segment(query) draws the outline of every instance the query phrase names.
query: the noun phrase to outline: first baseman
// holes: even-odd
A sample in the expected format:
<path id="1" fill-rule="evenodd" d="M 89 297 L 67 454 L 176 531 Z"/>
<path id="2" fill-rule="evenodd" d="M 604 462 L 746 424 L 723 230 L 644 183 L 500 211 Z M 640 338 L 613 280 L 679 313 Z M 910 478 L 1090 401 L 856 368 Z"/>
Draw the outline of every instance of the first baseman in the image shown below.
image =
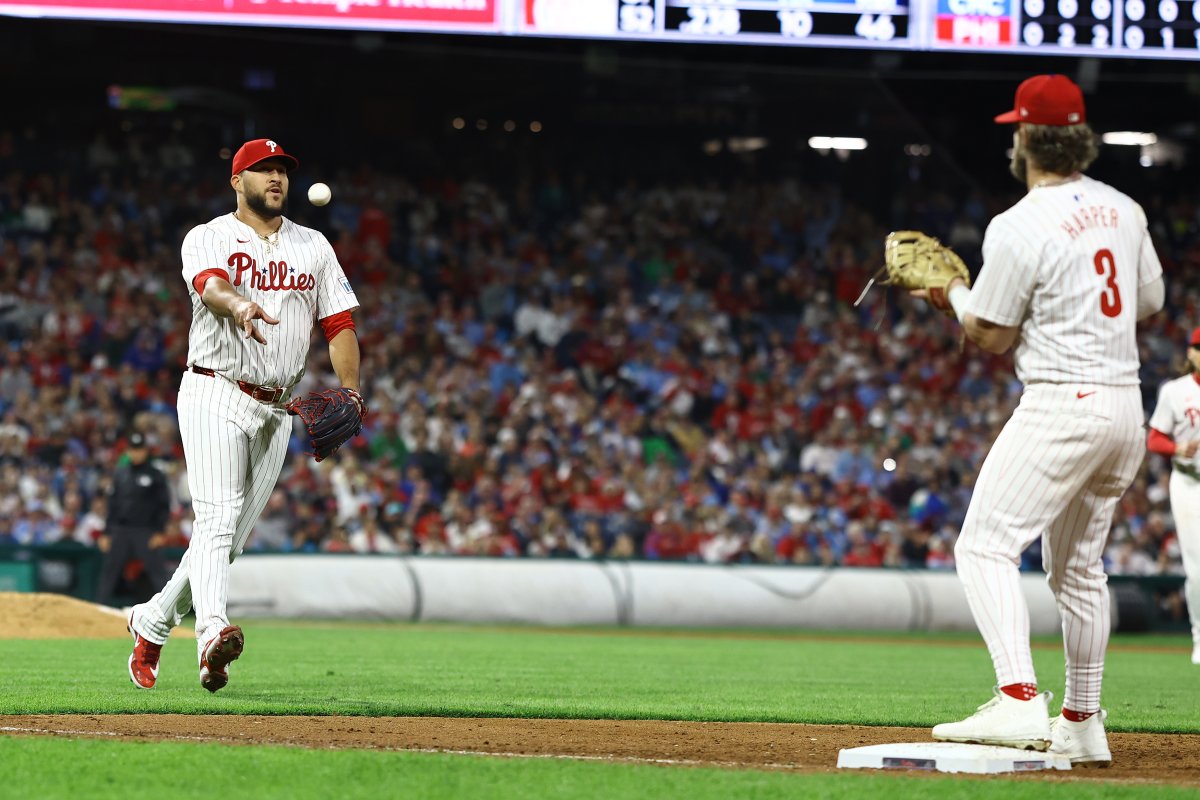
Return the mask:
<path id="1" fill-rule="evenodd" d="M 1171 458 L 1173 468 L 1169 483 L 1169 493 L 1179 546 L 1186 575 L 1185 591 L 1193 640 L 1192 663 L 1200 665 L 1200 468 L 1196 457 L 1200 442 L 1200 327 L 1191 332 L 1187 348 L 1188 374 L 1162 384 L 1156 406 L 1149 421 L 1148 449 Z"/>
<path id="2" fill-rule="evenodd" d="M 1100 705 L 1101 683 L 1110 625 L 1109 600 L 1102 560 L 1114 506 L 1133 479 L 1145 453 L 1135 323 L 1163 307 L 1162 271 L 1140 206 L 1124 194 L 1083 174 L 1098 153 L 1094 134 L 1086 122 L 1082 91 L 1064 75 L 1041 75 L 1020 84 L 1014 108 L 995 121 L 1015 125 L 1011 170 L 1028 189 L 1023 199 L 989 223 L 983 247 L 984 263 L 972 290 L 959 277 L 949 284 L 949 300 L 968 337 L 988 352 L 1003 353 L 1013 347 L 1016 374 L 1025 387 L 1020 402 L 983 462 L 955 551 L 958 572 L 974 618 L 990 652 L 999 684 L 995 697 L 964 721 L 935 726 L 932 736 L 939 740 L 1012 746 L 1064 753 L 1076 764 L 1111 761 Z M 1044 566 L 1062 618 L 1067 684 L 1060 717 L 1048 719 L 1048 693 L 1039 694 L 1030 650 L 1028 609 L 1021 590 L 1018 567 L 1021 551 L 1042 536 Z"/>
<path id="3" fill-rule="evenodd" d="M 359 304 L 329 242 L 320 232 L 297 225 L 285 217 L 290 173 L 299 163 L 274 140 L 258 139 L 244 143 L 234 156 L 230 183 L 237 196 L 237 210 L 191 229 L 182 245 L 183 274 L 194 306 L 187 363 L 178 395 L 179 422 L 195 519 L 190 545 L 173 576 L 149 602 L 132 607 L 128 625 L 136 645 L 127 665 L 135 686 L 152 689 L 156 681 L 160 651 L 174 625 L 194 606 L 201 685 L 213 693 L 228 683 L 228 664 L 241 655 L 245 640 L 240 628 L 230 624 L 226 611 L 229 565 L 239 555 L 280 474 L 292 427 L 283 405 L 304 373 L 312 326 L 318 320 L 328 340 L 331 364 L 345 388 L 359 389 L 359 348 L 351 313 Z"/>

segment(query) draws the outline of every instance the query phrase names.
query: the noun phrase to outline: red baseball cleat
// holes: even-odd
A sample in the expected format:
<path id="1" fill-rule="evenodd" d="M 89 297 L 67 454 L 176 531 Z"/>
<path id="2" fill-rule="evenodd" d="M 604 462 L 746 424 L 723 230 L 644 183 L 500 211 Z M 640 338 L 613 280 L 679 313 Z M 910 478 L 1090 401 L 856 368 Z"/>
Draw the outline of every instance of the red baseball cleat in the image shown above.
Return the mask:
<path id="1" fill-rule="evenodd" d="M 241 655 L 244 647 L 244 635 L 239 626 L 228 626 L 206 644 L 202 652 L 200 667 L 200 684 L 210 692 L 216 692 L 228 683 L 229 677 L 227 666 Z"/>
<path id="2" fill-rule="evenodd" d="M 131 682 L 140 689 L 152 689 L 155 685 L 162 645 L 148 641 L 134 630 L 131 612 L 127 628 L 134 641 L 134 649 L 128 661 L 128 669 Z"/>

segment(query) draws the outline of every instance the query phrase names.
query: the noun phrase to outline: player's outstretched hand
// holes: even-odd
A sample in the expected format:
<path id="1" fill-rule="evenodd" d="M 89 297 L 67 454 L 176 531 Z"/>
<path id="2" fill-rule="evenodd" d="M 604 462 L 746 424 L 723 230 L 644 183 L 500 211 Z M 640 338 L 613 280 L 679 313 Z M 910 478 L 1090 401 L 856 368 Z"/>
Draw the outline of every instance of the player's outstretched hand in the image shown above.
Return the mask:
<path id="1" fill-rule="evenodd" d="M 246 338 L 252 338 L 261 344 L 266 344 L 266 339 L 257 329 L 253 322 L 257 318 L 267 324 L 276 325 L 280 322 L 269 315 L 257 304 L 252 301 L 246 300 L 233 309 L 233 316 L 236 325 L 243 330 Z"/>

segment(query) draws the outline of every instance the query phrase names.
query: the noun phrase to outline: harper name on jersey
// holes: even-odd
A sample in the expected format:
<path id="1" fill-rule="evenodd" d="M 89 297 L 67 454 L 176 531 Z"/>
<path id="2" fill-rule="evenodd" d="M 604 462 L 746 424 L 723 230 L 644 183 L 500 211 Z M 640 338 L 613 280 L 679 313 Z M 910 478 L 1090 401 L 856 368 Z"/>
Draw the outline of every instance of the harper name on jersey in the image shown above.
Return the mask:
<path id="1" fill-rule="evenodd" d="M 303 377 L 314 322 L 360 306 L 328 239 L 320 232 L 283 218 L 280 228 L 269 237 L 261 236 L 230 213 L 191 229 L 182 245 L 183 273 L 192 299 L 193 317 L 189 340 L 188 364 L 213 370 L 227 378 L 265 386 L 291 387 Z M 278 325 L 259 324 L 257 328 L 267 342 L 266 346 L 246 337 L 230 317 L 217 317 L 204 304 L 196 283 L 207 274 L 227 280 L 235 291 L 258 304 L 266 313 L 280 321 Z"/>
<path id="2" fill-rule="evenodd" d="M 983 246 L 984 266 L 972 289 L 966 312 L 998 325 L 1020 327 L 1013 358 L 1017 376 L 1024 383 L 1076 383 L 1084 385 L 1137 386 L 1139 365 L 1135 328 L 1138 292 L 1162 276 L 1162 268 L 1151 241 L 1144 212 L 1134 199 L 1103 183 L 1082 175 L 1056 184 L 1032 188 L 1018 203 L 993 219 L 986 232 Z"/>
<path id="3" fill-rule="evenodd" d="M 1118 210 L 1104 206 L 1089 206 L 1077 209 L 1066 219 L 1061 222 L 1060 227 L 1073 239 L 1093 228 L 1116 228 L 1118 224 Z"/>

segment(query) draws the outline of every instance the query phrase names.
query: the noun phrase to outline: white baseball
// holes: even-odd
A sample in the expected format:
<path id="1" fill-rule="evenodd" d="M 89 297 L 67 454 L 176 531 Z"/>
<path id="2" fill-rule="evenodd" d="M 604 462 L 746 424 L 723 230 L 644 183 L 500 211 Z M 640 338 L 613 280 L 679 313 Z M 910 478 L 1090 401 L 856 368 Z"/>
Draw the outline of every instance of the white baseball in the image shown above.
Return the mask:
<path id="1" fill-rule="evenodd" d="M 308 191 L 308 200 L 315 206 L 323 206 L 330 202 L 331 198 L 331 189 L 326 183 L 319 182 L 313 184 Z"/>

